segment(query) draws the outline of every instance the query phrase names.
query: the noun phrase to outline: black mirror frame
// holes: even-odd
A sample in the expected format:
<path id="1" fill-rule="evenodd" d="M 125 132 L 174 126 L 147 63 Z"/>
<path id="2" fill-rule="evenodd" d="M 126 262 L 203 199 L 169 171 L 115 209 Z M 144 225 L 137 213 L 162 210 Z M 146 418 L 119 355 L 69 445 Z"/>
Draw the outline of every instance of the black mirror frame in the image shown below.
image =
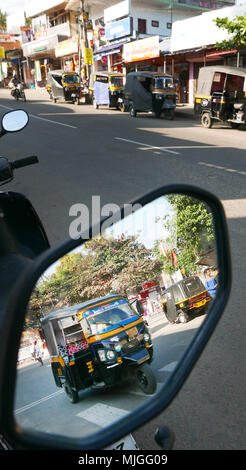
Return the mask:
<path id="1" fill-rule="evenodd" d="M 14 448 L 40 450 L 38 449 L 53 450 L 59 449 L 68 450 L 100 450 L 130 433 L 153 418 L 165 409 L 172 401 L 186 380 L 208 341 L 223 312 L 230 294 L 231 284 L 231 261 L 228 229 L 223 207 L 219 199 L 212 194 L 194 186 L 180 184 L 161 187 L 144 196 L 138 198 L 130 203 L 145 205 L 158 197 L 172 193 L 188 195 L 208 204 L 213 214 L 214 229 L 216 234 L 216 243 L 218 263 L 220 267 L 219 276 L 219 286 L 215 304 L 211 306 L 210 312 L 184 352 L 179 362 L 163 387 L 146 403 L 138 408 L 128 416 L 100 431 L 85 438 L 73 438 L 47 434 L 37 431 L 21 429 L 15 421 L 13 412 L 16 374 L 16 367 L 20 338 L 25 317 L 26 309 L 30 295 L 38 278 L 48 266 L 67 253 L 83 243 L 87 239 L 72 240 L 70 239 L 57 247 L 47 250 L 34 261 L 19 280 L 13 291 L 7 307 L 5 316 L 6 336 L 3 361 L 3 382 L 0 389 L 0 414 L 5 436 Z M 108 217 L 101 220 L 101 224 L 106 221 Z M 123 207 L 120 212 L 123 218 Z M 89 233 L 91 237 L 92 226 Z"/>
<path id="2" fill-rule="evenodd" d="M 7 112 L 2 116 L 1 121 L 1 135 L 4 135 L 10 133 L 14 133 L 22 131 L 28 124 L 29 122 L 29 115 L 26 110 L 21 109 L 17 108 L 19 109 L 12 109 L 12 110 Z M 3 126 L 3 120 L 6 115 L 13 112 L 17 112 L 15 111 L 22 111 L 26 113 L 27 117 L 27 121 L 25 125 L 21 128 L 17 130 L 11 131 L 5 130 Z"/>

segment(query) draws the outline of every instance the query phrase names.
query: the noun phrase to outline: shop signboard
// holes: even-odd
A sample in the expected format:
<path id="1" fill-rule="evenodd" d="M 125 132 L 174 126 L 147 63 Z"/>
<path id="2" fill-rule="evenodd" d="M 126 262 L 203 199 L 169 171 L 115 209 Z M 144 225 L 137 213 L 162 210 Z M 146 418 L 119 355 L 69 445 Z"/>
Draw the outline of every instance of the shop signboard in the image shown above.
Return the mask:
<path id="1" fill-rule="evenodd" d="M 139 40 L 124 44 L 123 49 L 123 59 L 125 63 L 129 63 L 156 58 L 160 56 L 159 43 L 159 36 L 154 36 L 149 38 Z"/>
<path id="2" fill-rule="evenodd" d="M 0 47 L 0 59 L 4 59 L 5 55 L 5 51 L 3 47 Z"/>
<path id="3" fill-rule="evenodd" d="M 116 21 L 109 24 L 106 24 L 106 40 L 108 41 L 124 37 L 129 36 L 132 34 L 133 30 L 133 21 L 131 17 L 128 17 L 121 20 Z"/>
<path id="4" fill-rule="evenodd" d="M 85 65 L 92 65 L 93 63 L 93 50 L 90 48 L 84 48 L 83 52 L 84 62 Z"/>

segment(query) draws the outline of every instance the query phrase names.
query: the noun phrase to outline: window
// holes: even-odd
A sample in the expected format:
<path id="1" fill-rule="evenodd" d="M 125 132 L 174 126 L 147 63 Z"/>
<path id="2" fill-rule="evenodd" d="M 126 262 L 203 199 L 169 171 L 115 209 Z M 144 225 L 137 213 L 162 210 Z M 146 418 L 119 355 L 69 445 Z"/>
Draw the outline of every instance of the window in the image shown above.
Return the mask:
<path id="1" fill-rule="evenodd" d="M 146 20 L 144 19 L 138 19 L 138 33 L 142 34 L 146 34 L 147 29 L 146 26 Z"/>
<path id="2" fill-rule="evenodd" d="M 151 22 L 152 27 L 159 27 L 159 21 L 153 20 Z"/>
<path id="3" fill-rule="evenodd" d="M 172 29 L 172 23 L 168 22 L 167 21 L 166 27 L 167 25 L 167 29 Z"/>

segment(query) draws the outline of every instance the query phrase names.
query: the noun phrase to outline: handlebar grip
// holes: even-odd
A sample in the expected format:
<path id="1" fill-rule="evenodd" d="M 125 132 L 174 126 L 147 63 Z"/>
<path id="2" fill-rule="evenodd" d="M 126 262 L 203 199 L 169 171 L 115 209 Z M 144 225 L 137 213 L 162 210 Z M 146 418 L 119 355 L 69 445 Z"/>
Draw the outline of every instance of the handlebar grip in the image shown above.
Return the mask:
<path id="1" fill-rule="evenodd" d="M 37 156 L 31 156 L 29 157 L 28 157 L 15 161 L 11 163 L 12 169 L 15 169 L 27 166 L 33 164 L 38 163 L 38 159 Z"/>

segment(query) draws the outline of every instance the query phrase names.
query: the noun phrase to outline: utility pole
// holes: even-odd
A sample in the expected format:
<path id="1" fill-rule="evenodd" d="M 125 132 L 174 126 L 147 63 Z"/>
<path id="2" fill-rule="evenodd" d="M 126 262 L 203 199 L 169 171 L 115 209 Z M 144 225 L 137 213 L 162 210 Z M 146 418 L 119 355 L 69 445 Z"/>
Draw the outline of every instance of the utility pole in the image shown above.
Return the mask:
<path id="1" fill-rule="evenodd" d="M 80 4 L 81 16 L 80 14 L 82 28 L 83 30 L 83 37 L 85 49 L 89 50 L 89 45 L 87 33 L 87 21 L 88 19 L 87 14 L 85 11 L 84 4 L 84 0 L 80 0 Z M 90 78 L 90 65 L 88 64 L 86 64 L 87 74 L 88 82 Z"/>

